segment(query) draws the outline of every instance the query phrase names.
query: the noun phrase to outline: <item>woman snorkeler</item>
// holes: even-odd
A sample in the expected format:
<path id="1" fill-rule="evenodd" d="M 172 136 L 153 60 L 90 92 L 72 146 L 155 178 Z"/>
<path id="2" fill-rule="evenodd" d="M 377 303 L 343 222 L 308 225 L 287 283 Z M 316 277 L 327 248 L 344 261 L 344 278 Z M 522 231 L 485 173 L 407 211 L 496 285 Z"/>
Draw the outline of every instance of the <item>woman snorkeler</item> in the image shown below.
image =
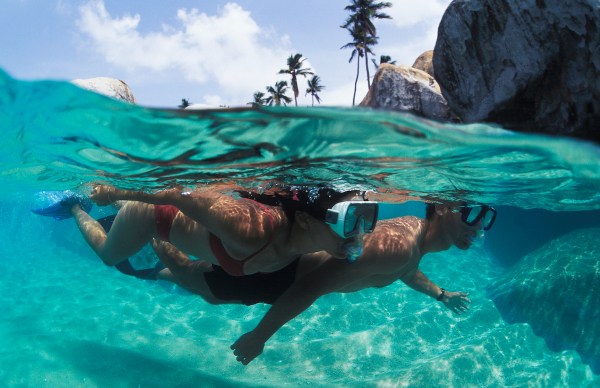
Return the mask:
<path id="1" fill-rule="evenodd" d="M 280 188 L 263 193 L 235 189 L 235 196 L 209 188 L 184 193 L 178 188 L 152 193 L 119 189 L 112 186 L 100 185 L 93 188 L 90 199 L 100 206 L 105 206 L 118 201 L 125 201 L 120 208 L 109 233 L 82 208 L 81 201 L 67 201 L 69 209 L 88 244 L 107 265 L 115 265 L 137 252 L 154 237 L 169 242 L 182 251 L 216 265 L 231 275 L 240 276 L 262 272 L 277 271 L 293 261 L 300 255 L 318 251 L 326 251 L 335 258 L 351 260 L 357 256 L 360 234 L 372 232 L 377 220 L 377 203 L 366 201 L 363 193 L 356 191 L 339 192 L 329 188 Z"/>

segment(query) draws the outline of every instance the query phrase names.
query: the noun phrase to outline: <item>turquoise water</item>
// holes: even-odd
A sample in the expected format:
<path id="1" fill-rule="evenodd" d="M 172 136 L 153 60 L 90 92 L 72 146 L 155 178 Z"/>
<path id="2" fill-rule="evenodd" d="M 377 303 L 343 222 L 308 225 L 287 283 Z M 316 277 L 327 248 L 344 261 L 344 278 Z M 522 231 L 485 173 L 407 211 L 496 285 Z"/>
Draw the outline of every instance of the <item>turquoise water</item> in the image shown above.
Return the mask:
<path id="1" fill-rule="evenodd" d="M 149 109 L 123 104 L 61 82 L 21 82 L 0 73 L 0 127 L 4 135 L 0 145 L 0 215 L 5 243 L 0 245 L 0 345 L 0 384 L 4 386 L 82 386 L 89 387 L 240 386 L 595 386 L 600 385 L 600 326 L 592 324 L 600 319 L 600 148 L 593 144 L 567 139 L 515 133 L 488 125 L 442 125 L 408 115 L 336 108 L 276 108 L 204 111 L 198 112 Z M 84 193 L 98 180 L 125 187 L 150 189 L 232 181 L 256 190 L 273 182 L 325 184 L 340 188 L 356 187 L 386 193 L 391 201 L 407 192 L 413 195 L 472 200 L 498 206 L 498 221 L 485 240 L 465 253 L 455 249 L 425 257 L 420 268 L 436 283 L 450 290 L 471 292 L 472 310 L 458 317 L 399 282 L 389 287 L 345 295 L 328 295 L 282 329 L 268 343 L 264 353 L 247 367 L 238 364 L 228 348 L 241 334 L 253 328 L 269 306 L 213 306 L 169 284 L 135 279 L 101 264 L 82 239 L 72 220 L 58 221 L 33 215 L 29 210 L 44 201 L 43 191 L 72 189 Z M 108 214 L 111 210 L 95 208 L 93 216 Z M 137 260 L 154 260 L 145 252 Z"/>

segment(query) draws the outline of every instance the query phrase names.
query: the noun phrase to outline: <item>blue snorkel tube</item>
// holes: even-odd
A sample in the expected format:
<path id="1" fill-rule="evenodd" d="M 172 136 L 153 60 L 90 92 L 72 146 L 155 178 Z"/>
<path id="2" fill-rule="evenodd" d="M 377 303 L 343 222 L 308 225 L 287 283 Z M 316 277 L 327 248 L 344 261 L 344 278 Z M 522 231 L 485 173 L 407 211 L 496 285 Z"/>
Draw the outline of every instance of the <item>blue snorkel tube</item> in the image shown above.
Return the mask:
<path id="1" fill-rule="evenodd" d="M 409 201 L 402 203 L 389 203 L 379 202 L 378 205 L 377 221 L 381 220 L 385 220 L 407 216 L 413 216 L 421 218 L 425 218 L 426 214 L 426 203 L 418 201 Z M 362 253 L 362 243 L 357 241 L 357 243 L 347 246 L 347 255 L 346 260 L 350 263 L 355 262 Z"/>

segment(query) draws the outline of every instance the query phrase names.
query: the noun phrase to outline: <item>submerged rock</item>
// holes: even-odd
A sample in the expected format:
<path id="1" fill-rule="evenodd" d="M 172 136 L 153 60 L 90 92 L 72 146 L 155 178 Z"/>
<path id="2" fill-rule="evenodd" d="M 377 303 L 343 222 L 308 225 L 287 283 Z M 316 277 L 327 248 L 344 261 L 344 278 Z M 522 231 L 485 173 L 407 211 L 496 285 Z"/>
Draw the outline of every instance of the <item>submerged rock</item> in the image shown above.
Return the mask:
<path id="1" fill-rule="evenodd" d="M 382 64 L 375 75 L 370 89 L 360 105 L 383 109 L 408 112 L 427 118 L 443 121 L 450 119 L 450 114 L 447 103 L 441 93 L 436 80 L 424 71 L 404 66 L 399 66 L 388 64 Z"/>
<path id="2" fill-rule="evenodd" d="M 600 9 L 598 1 L 580 0 L 545 0 L 527 1 L 505 0 L 454 0 L 447 9 L 440 24 L 433 59 L 436 77 L 451 110 L 466 122 L 496 122 L 510 129 L 576 136 L 600 141 Z"/>
<path id="3" fill-rule="evenodd" d="M 81 79 L 77 79 L 70 81 L 74 84 L 83 88 L 120 100 L 132 103 L 136 102 L 135 98 L 127 84 L 123 81 L 112 78 L 104 77 L 95 77 L 97 78 Z"/>
<path id="4" fill-rule="evenodd" d="M 528 323 L 536 334 L 544 338 L 549 348 L 554 351 L 571 350 L 577 351 L 584 362 L 589 364 L 595 374 L 600 374 L 600 285 L 600 228 L 578 230 L 554 240 L 525 257 L 509 271 L 488 287 L 488 295 L 494 302 L 504 320 L 510 323 Z"/>

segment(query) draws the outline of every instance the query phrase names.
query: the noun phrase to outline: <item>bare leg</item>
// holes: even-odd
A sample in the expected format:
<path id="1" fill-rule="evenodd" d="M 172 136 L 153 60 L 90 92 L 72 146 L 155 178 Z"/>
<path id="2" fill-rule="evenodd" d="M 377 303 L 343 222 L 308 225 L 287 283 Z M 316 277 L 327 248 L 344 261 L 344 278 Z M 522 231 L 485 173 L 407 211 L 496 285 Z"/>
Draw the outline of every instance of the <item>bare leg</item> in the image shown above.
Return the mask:
<path id="1" fill-rule="evenodd" d="M 187 194 L 182 194 L 180 187 L 161 191 L 154 193 L 148 193 L 140 191 L 126 190 L 104 185 L 100 185 L 93 188 L 90 198 L 101 207 L 112 203 L 116 201 L 134 201 L 158 205 L 171 205 L 176 207 L 189 218 L 205 226 L 214 232 L 224 229 L 229 231 L 231 222 L 225 214 L 235 212 L 236 202 L 233 198 L 226 196 L 221 193 L 210 191 L 194 192 Z M 217 201 L 222 203 L 216 209 L 214 206 Z"/>
<path id="2" fill-rule="evenodd" d="M 108 235 L 100 224 L 76 204 L 71 210 L 78 227 L 86 241 L 106 265 L 115 265 L 140 250 L 153 236 L 155 232 L 154 209 L 153 205 L 132 202 L 126 204 L 120 209 Z"/>
<path id="3" fill-rule="evenodd" d="M 190 260 L 187 255 L 169 243 L 153 239 L 152 245 L 161 262 L 167 267 L 170 273 L 161 271 L 160 275 L 160 279 L 171 281 L 200 296 L 208 302 L 212 304 L 226 303 L 214 297 L 205 281 L 204 273 L 212 271 L 212 264 L 201 260 Z"/>

